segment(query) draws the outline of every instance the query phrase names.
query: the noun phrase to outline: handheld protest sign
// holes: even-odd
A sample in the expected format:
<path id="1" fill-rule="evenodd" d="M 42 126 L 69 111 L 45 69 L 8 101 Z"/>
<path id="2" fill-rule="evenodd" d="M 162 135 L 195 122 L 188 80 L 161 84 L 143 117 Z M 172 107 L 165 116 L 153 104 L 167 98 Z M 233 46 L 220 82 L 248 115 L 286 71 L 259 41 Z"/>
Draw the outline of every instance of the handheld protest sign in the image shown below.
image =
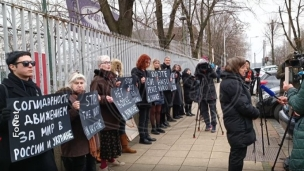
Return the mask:
<path id="1" fill-rule="evenodd" d="M 170 85 L 170 75 L 169 70 L 157 70 L 153 71 L 148 71 L 148 77 L 156 78 L 157 82 L 157 86 L 159 91 L 164 91 L 171 90 Z"/>
<path id="2" fill-rule="evenodd" d="M 176 81 L 175 77 L 175 73 L 171 73 L 171 80 L 172 78 L 171 85 L 171 91 L 173 91 L 177 90 Z"/>
<path id="3" fill-rule="evenodd" d="M 125 121 L 129 120 L 133 115 L 139 112 L 139 110 L 136 105 L 135 102 L 132 97 L 130 92 L 126 90 L 128 89 L 126 88 L 119 87 L 117 88 L 112 88 L 111 91 L 111 96 L 115 105 Z"/>
<path id="4" fill-rule="evenodd" d="M 100 108 L 97 91 L 95 89 L 95 91 L 87 93 L 81 94 L 77 97 L 80 102 L 80 108 L 79 113 L 83 129 L 86 136 L 88 140 L 92 138 L 94 135 L 100 131 L 105 128 L 105 125 L 102 117 L 100 112 Z"/>
<path id="5" fill-rule="evenodd" d="M 68 106 L 69 102 L 67 94 L 50 94 L 52 95 L 17 98 L 11 98 L 7 99 L 7 107 L 13 111 L 13 115 L 9 121 L 9 137 L 10 147 L 11 161 L 14 162 L 29 158 L 40 154 L 73 139 L 74 138 L 71 127 L 70 117 L 68 111 Z"/>
<path id="6" fill-rule="evenodd" d="M 125 89 L 129 89 L 129 91 L 135 103 L 142 101 L 142 99 L 138 89 L 136 85 L 136 80 L 134 76 L 132 77 L 122 77 L 118 79 L 122 82 L 120 87 L 124 88 Z"/>
<path id="7" fill-rule="evenodd" d="M 146 92 L 147 102 L 150 103 L 161 99 L 160 96 L 160 95 L 157 84 L 157 78 L 150 77 L 146 77 L 145 84 L 145 88 Z"/>

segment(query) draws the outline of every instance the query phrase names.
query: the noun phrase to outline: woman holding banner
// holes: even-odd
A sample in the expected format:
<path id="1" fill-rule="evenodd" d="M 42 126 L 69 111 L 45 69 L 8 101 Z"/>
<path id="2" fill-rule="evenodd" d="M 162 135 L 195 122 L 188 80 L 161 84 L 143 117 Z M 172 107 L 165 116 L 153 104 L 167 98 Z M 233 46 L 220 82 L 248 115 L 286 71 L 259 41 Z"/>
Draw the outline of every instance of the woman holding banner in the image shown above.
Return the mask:
<path id="1" fill-rule="evenodd" d="M 150 120 L 152 128 L 151 133 L 157 135 L 161 133 L 165 133 L 165 131 L 164 130 L 160 128 L 160 119 L 161 107 L 163 103 L 164 105 L 164 96 L 162 91 L 160 91 L 161 99 L 161 100 L 153 102 L 150 111 Z M 158 59 L 154 59 L 152 69 L 158 71 L 156 70 L 160 70 L 160 61 Z M 156 121 L 156 126 L 155 123 L 155 119 Z"/>
<path id="2" fill-rule="evenodd" d="M 104 55 L 98 57 L 96 61 L 100 70 L 94 70 L 95 76 L 90 86 L 91 91 L 97 90 L 100 97 L 99 103 L 100 103 L 101 114 L 105 124 L 105 128 L 100 132 L 100 150 L 101 166 L 100 164 L 101 171 L 106 171 L 111 170 L 108 165 L 107 161 L 113 166 L 120 166 L 126 164 L 115 159 L 121 155 L 122 150 L 121 145 L 119 131 L 119 122 L 123 119 L 121 115 L 113 102 L 113 98 L 111 96 L 111 88 L 119 87 L 121 82 L 117 81 L 117 77 L 115 73 L 111 72 L 111 62 L 109 56 Z"/>
<path id="3" fill-rule="evenodd" d="M 138 126 L 140 138 L 139 143 L 144 144 L 152 144 L 152 141 L 156 141 L 156 139 L 155 138 L 151 138 L 149 134 L 148 133 L 148 126 L 150 111 L 151 105 L 152 104 L 147 102 L 147 98 L 145 84 L 146 78 L 148 74 L 146 70 L 150 65 L 151 59 L 148 55 L 144 54 L 142 54 L 137 61 L 136 67 L 132 69 L 131 74 L 136 76 L 137 78 L 139 92 L 142 98 L 142 101 L 137 103 L 137 105 L 139 109 L 139 124 Z"/>
<path id="4" fill-rule="evenodd" d="M 122 152 L 125 153 L 135 153 L 138 151 L 131 149 L 128 145 L 128 139 L 125 131 L 126 123 L 126 122 L 123 118 L 120 122 L 120 126 L 119 131 L 121 143 L 122 148 Z M 112 62 L 111 71 L 115 73 L 116 74 L 118 78 L 123 76 L 123 71 L 122 73 L 123 67 L 121 61 L 118 59 L 113 59 Z"/>
<path id="5" fill-rule="evenodd" d="M 98 134 L 95 134 L 89 141 L 87 138 L 83 130 L 83 129 L 79 113 L 80 107 L 80 103 L 77 99 L 78 95 L 85 93 L 86 83 L 86 79 L 84 75 L 77 73 L 79 72 L 75 72 L 70 75 L 68 82 L 68 86 L 61 89 L 55 93 L 59 93 L 70 94 L 69 103 L 71 104 L 69 107 L 69 113 L 74 139 L 65 143 L 61 145 L 62 156 L 62 160 L 66 171 L 84 171 L 82 170 L 91 171 L 96 171 L 96 164 L 95 159 L 98 155 L 99 151 L 99 146 L 100 146 Z"/>

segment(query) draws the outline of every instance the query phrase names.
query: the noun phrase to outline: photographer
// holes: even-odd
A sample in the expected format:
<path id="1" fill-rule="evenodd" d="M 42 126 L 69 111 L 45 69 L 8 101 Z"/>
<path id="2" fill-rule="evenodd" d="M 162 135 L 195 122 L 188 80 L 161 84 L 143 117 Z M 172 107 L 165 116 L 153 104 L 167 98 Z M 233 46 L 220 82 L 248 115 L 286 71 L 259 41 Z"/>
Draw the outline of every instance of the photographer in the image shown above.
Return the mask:
<path id="1" fill-rule="evenodd" d="M 208 58 L 204 58 L 200 59 L 198 64 L 196 67 L 194 76 L 195 75 L 196 79 L 200 81 L 199 93 L 198 102 L 200 106 L 201 118 L 202 116 L 206 125 L 205 131 L 210 131 L 210 129 L 212 133 L 216 133 L 216 123 L 217 125 L 216 118 L 216 100 L 217 98 L 216 91 L 214 83 L 214 80 L 217 76 L 210 64 L 208 62 Z M 210 121 L 210 117 L 208 107 L 208 105 L 211 113 L 211 123 Z"/>
<path id="2" fill-rule="evenodd" d="M 300 84 L 302 85 L 298 91 L 292 84 L 285 83 L 284 81 L 283 90 L 287 92 L 287 97 L 283 96 L 279 97 L 278 103 L 284 104 L 288 103 L 291 106 L 294 111 L 294 115 L 297 117 L 293 132 L 293 148 L 290 156 L 289 163 L 289 169 L 293 171 L 302 170 L 303 167 L 304 169 L 304 145 L 303 141 L 304 137 L 303 138 L 304 132 L 304 123 L 303 125 L 304 120 L 303 118 L 304 114 L 304 110 L 303 106 L 304 102 L 304 84 Z"/>

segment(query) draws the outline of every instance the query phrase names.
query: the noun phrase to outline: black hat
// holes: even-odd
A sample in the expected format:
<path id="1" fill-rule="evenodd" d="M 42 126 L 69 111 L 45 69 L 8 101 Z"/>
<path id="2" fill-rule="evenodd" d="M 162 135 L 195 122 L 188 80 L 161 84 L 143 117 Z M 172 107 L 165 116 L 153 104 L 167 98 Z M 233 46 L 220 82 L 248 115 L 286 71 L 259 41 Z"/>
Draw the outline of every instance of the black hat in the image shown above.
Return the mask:
<path id="1" fill-rule="evenodd" d="M 12 51 L 14 52 L 7 53 L 6 56 L 6 61 L 7 65 L 13 64 L 17 63 L 15 62 L 20 58 L 18 57 L 27 56 L 31 56 L 31 53 L 27 51 Z"/>

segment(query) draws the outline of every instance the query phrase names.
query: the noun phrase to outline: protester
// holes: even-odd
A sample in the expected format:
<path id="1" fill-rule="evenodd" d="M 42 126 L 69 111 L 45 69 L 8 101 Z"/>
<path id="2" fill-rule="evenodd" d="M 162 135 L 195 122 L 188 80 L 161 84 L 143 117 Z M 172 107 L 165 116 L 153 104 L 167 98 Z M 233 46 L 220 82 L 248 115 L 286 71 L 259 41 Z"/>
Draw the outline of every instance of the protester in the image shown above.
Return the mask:
<path id="1" fill-rule="evenodd" d="M 7 53 L 6 63 L 10 71 L 7 78 L 3 79 L 2 84 L 0 87 L 0 95 L 1 93 L 0 102 L 0 166 L 0 171 L 57 171 L 53 150 L 49 150 L 36 156 L 31 157 L 23 160 L 12 163 L 11 161 L 9 137 L 8 122 L 11 118 L 13 111 L 7 108 L 6 99 L 9 98 L 16 98 L 29 97 L 42 96 L 41 90 L 32 80 L 35 64 L 31 57 L 31 53 L 26 51 L 14 51 L 8 54 Z M 29 112 L 29 116 L 34 114 Z"/>
<path id="2" fill-rule="evenodd" d="M 200 110 L 201 114 L 200 114 L 202 118 L 203 118 L 206 125 L 205 131 L 210 131 L 211 129 L 211 133 L 216 133 L 216 123 L 217 125 L 216 117 L 217 113 L 216 108 L 216 102 L 217 96 L 215 87 L 213 78 L 214 79 L 217 77 L 216 74 L 211 66 L 208 62 L 208 58 L 204 58 L 200 59 L 198 65 L 196 66 L 195 73 L 196 80 L 200 81 L 200 85 L 199 98 L 198 96 Z M 210 120 L 210 114 L 211 116 L 211 123 Z M 210 109 L 210 113 L 209 115 L 209 110 L 207 109 Z"/>
<path id="3" fill-rule="evenodd" d="M 172 90 L 166 90 L 168 91 L 163 91 L 165 99 L 165 103 L 162 105 L 161 114 L 161 123 L 163 127 L 170 127 L 170 124 L 167 122 L 176 122 L 176 120 L 175 120 L 170 116 L 171 108 L 173 105 L 173 101 L 172 97 L 173 95 L 171 91 Z M 167 70 L 169 71 L 169 75 L 171 75 L 171 70 L 170 65 L 171 61 L 170 57 L 165 57 L 164 59 L 164 63 L 160 65 L 162 70 Z M 172 81 L 172 79 L 169 80 Z"/>
<path id="4" fill-rule="evenodd" d="M 248 88 L 248 91 L 249 89 L 251 95 L 253 95 L 253 89 L 252 82 L 254 79 L 254 73 L 251 69 L 250 67 L 250 63 L 247 59 L 246 61 L 246 65 L 247 71 L 245 75 L 245 82 Z"/>
<path id="5" fill-rule="evenodd" d="M 181 69 L 180 65 L 176 64 L 175 64 L 172 69 L 172 73 L 174 73 L 174 76 L 176 84 L 176 90 L 173 94 L 173 117 L 174 119 L 178 119 L 183 118 L 182 115 L 184 113 L 183 110 L 183 102 L 182 89 L 180 81 L 181 81 L 181 72 L 180 74 Z"/>
<path id="6" fill-rule="evenodd" d="M 73 133 L 74 139 L 65 143 L 61 145 L 62 159 L 64 167 L 66 171 L 84 171 L 82 170 L 91 171 L 96 171 L 96 164 L 95 160 L 99 155 L 99 149 L 100 145 L 99 138 L 98 134 L 94 135 L 89 141 L 83 131 L 83 129 L 79 113 L 80 107 L 80 102 L 76 99 L 80 94 L 85 93 L 86 83 L 86 79 L 84 75 L 77 73 L 79 72 L 75 72 L 70 75 L 67 87 L 62 88 L 55 93 L 70 94 L 69 99 L 70 106 L 69 107 L 69 114 L 71 122 L 72 131 Z"/>
<path id="7" fill-rule="evenodd" d="M 193 116 L 195 115 L 191 112 L 192 108 L 192 105 L 193 101 L 190 96 L 191 92 L 191 91 L 195 91 L 195 90 L 191 88 L 196 87 L 196 83 L 195 78 L 192 74 L 191 76 L 191 70 L 188 68 L 186 68 L 182 73 L 183 87 L 184 93 L 183 91 L 185 107 L 186 116 Z"/>
<path id="8" fill-rule="evenodd" d="M 112 169 L 107 165 L 107 161 L 113 166 L 120 166 L 126 164 L 123 162 L 121 162 L 114 158 L 116 158 L 121 155 L 122 150 L 121 145 L 119 131 L 119 123 L 122 117 L 118 110 L 113 102 L 113 98 L 111 96 L 111 88 L 120 86 L 120 82 L 117 81 L 117 77 L 115 73 L 111 72 L 111 62 L 109 56 L 104 55 L 98 57 L 96 61 L 100 70 L 94 70 L 95 76 L 90 86 L 91 91 L 97 90 L 100 97 L 99 103 L 100 101 L 101 114 L 105 124 L 105 128 L 100 132 L 100 153 L 101 163 L 100 165 L 101 171 L 107 171 Z"/>
<path id="9" fill-rule="evenodd" d="M 293 148 L 291 152 L 291 154 L 289 158 L 289 169 L 292 171 L 299 171 L 303 170 L 304 166 L 304 155 L 303 157 L 304 151 L 303 137 L 304 131 L 303 123 L 304 121 L 304 106 L 303 108 L 304 101 L 303 96 L 304 98 L 304 84 L 301 84 L 300 88 L 299 90 L 295 88 L 292 84 L 288 84 L 287 82 L 284 82 L 283 86 L 283 90 L 287 92 L 287 97 L 283 96 L 279 97 L 279 103 L 284 104 L 288 102 L 289 106 L 291 106 L 290 110 L 294 110 L 293 115 L 294 115 L 296 119 L 295 120 L 296 122 L 293 131 Z"/>
<path id="10" fill-rule="evenodd" d="M 221 67 L 219 65 L 216 70 L 217 78 L 217 83 L 221 82 L 220 81 Z"/>
<path id="11" fill-rule="evenodd" d="M 161 133 L 165 133 L 165 131 L 164 130 L 160 128 L 160 119 L 161 107 L 163 103 L 164 105 L 164 96 L 162 91 L 159 91 L 161 99 L 152 103 L 152 106 L 150 110 L 150 119 L 152 130 L 151 128 L 151 133 L 157 135 Z M 152 63 L 153 64 L 152 69 L 153 70 L 157 71 L 160 70 L 160 61 L 158 59 L 154 59 Z M 156 123 L 155 125 L 155 121 L 156 119 Z"/>
<path id="12" fill-rule="evenodd" d="M 252 120 L 258 118 L 259 114 L 259 110 L 254 107 L 251 102 L 251 96 L 247 88 L 244 84 L 244 79 L 247 70 L 246 63 L 245 59 L 241 57 L 233 57 L 228 60 L 226 65 L 225 70 L 221 75 L 222 81 L 220 85 L 220 100 L 221 106 L 223 113 L 224 124 L 227 131 L 227 136 L 228 142 L 230 146 L 229 165 L 228 171 L 243 171 L 243 162 L 247 152 L 247 147 L 256 141 L 256 135 L 253 126 Z"/>
<path id="13" fill-rule="evenodd" d="M 121 118 L 119 131 L 121 143 L 122 148 L 122 152 L 125 153 L 135 153 L 138 151 L 131 149 L 128 145 L 128 138 L 125 131 L 126 122 L 123 118 L 122 120 Z M 118 59 L 113 59 L 112 62 L 111 71 L 116 74 L 118 78 L 122 77 L 123 75 L 123 67 L 121 61 Z"/>
<path id="14" fill-rule="evenodd" d="M 144 144 L 152 144 L 152 141 L 156 141 L 156 139 L 155 138 L 151 138 L 148 132 L 148 126 L 150 113 L 151 103 L 147 103 L 147 97 L 145 83 L 147 76 L 148 75 L 146 70 L 150 65 L 151 59 L 148 55 L 144 54 L 142 54 L 137 61 L 136 67 L 132 69 L 131 74 L 137 77 L 139 92 L 142 98 L 142 101 L 137 103 L 137 104 L 139 111 L 139 122 L 138 126 L 139 134 L 140 138 L 139 143 Z"/>

